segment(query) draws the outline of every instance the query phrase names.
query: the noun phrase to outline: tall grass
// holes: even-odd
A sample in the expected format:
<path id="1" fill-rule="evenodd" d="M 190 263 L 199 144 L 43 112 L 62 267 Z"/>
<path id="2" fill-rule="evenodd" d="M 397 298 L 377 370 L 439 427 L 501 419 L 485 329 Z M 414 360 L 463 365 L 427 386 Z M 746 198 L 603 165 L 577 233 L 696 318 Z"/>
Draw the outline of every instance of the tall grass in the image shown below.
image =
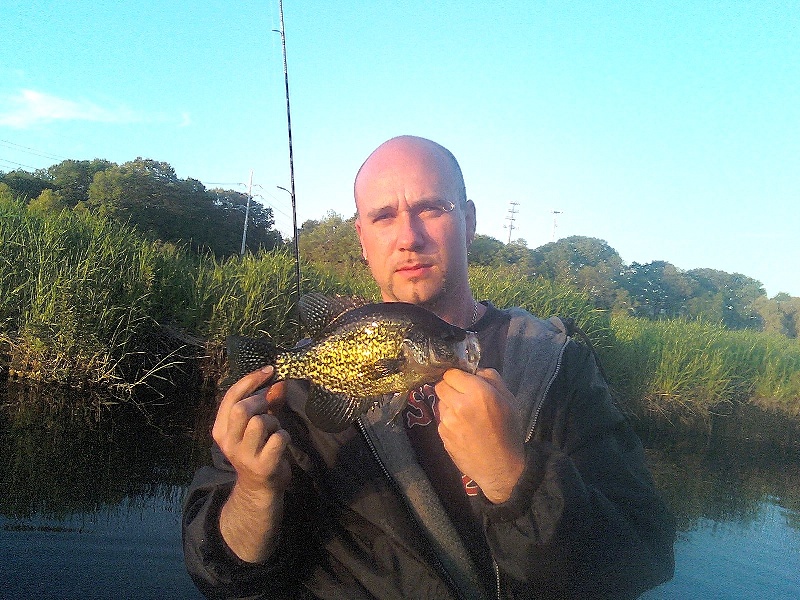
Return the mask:
<path id="1" fill-rule="evenodd" d="M 131 356 L 137 352 L 136 343 L 153 325 L 153 300 L 151 291 L 156 250 L 131 230 L 89 215 L 64 211 L 46 218 L 26 213 L 22 206 L 6 205 L 0 208 L 0 248 L 3 258 L 0 262 L 2 289 L 0 296 L 0 334 L 12 358 L 11 368 L 43 380 L 102 385 L 121 385 L 139 373 L 126 371 Z"/>
<path id="2" fill-rule="evenodd" d="M 219 374 L 225 337 L 232 333 L 269 336 L 279 345 L 293 344 L 302 333 L 298 330 L 294 263 L 291 254 L 278 251 L 221 260 L 198 256 L 180 247 L 146 240 L 132 228 L 115 224 L 88 213 L 29 214 L 22 203 L 0 203 L 0 356 L 10 370 L 39 380 L 125 389 L 203 368 L 215 379 Z M 520 306 L 542 317 L 556 315 L 574 318 L 599 350 L 617 398 L 633 410 L 701 420 L 716 412 L 727 412 L 738 402 L 747 401 L 781 413 L 800 417 L 800 342 L 753 331 L 730 331 L 717 324 L 683 320 L 654 322 L 599 312 L 584 293 L 544 279 L 530 279 L 512 270 L 470 267 L 470 283 L 477 298 L 491 300 L 497 307 Z M 377 287 L 365 267 L 342 273 L 303 263 L 301 290 L 379 299 Z"/>
<path id="3" fill-rule="evenodd" d="M 596 309 L 588 295 L 559 283 L 540 278 L 529 278 L 512 269 L 504 270 L 487 267 L 471 266 L 470 271 L 470 284 L 476 298 L 487 299 L 500 308 L 519 306 L 542 318 L 556 316 L 572 318 L 588 335 L 595 345 L 602 346 L 609 344 L 610 334 L 607 314 Z"/>
<path id="4" fill-rule="evenodd" d="M 698 321 L 678 320 L 650 321 L 624 316 L 614 316 L 610 322 L 615 342 L 602 353 L 614 389 L 625 404 L 666 416 L 686 420 L 707 419 L 714 413 L 730 413 L 737 402 L 753 401 L 765 408 L 776 410 L 795 416 L 800 415 L 800 344 L 795 340 L 753 331 L 731 331 L 718 324 Z"/>

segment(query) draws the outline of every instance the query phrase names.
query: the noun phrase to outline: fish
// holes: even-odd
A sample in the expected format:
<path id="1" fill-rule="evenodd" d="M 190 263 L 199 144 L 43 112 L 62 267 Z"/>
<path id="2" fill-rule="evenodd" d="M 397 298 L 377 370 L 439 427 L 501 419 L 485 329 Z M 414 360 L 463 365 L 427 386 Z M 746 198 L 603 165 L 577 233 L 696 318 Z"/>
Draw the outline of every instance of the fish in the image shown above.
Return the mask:
<path id="1" fill-rule="evenodd" d="M 310 385 L 305 411 L 310 421 L 321 430 L 333 433 L 343 430 L 370 409 L 390 400 L 392 394 L 404 394 L 425 384 L 436 384 L 447 369 L 456 368 L 475 374 L 480 358 L 480 345 L 476 334 L 448 323 L 421 306 L 402 302 L 369 303 L 363 300 L 312 293 L 300 298 L 300 314 L 310 336 L 291 349 L 278 348 L 267 338 L 229 336 L 226 343 L 230 373 L 233 379 L 270 364 L 275 367 L 274 381 L 289 379 L 307 380 Z"/>

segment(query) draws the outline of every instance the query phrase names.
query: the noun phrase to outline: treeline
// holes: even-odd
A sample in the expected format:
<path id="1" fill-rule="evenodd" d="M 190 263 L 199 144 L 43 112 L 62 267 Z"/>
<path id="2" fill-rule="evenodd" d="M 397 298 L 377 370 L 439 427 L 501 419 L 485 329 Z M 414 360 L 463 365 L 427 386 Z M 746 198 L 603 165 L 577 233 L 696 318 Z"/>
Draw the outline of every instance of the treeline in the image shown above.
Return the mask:
<path id="1" fill-rule="evenodd" d="M 200 181 L 191 178 L 179 179 L 170 164 L 149 159 L 138 158 L 120 165 L 103 159 L 77 161 L 72 159 L 32 173 L 22 170 L 0 173 L 0 199 L 23 201 L 33 213 L 56 213 L 64 209 L 77 212 L 88 211 L 135 227 L 151 240 L 187 244 L 197 252 L 212 252 L 217 257 L 229 256 L 240 252 L 248 195 L 236 191 L 206 188 Z M 246 246 L 250 252 L 279 247 L 283 242 L 279 232 L 273 229 L 274 221 L 272 210 L 253 200 L 250 205 Z"/>
<path id="2" fill-rule="evenodd" d="M 674 319 L 698 319 L 721 324 L 732 330 L 749 329 L 779 334 L 795 340 L 800 333 L 800 298 L 781 293 L 769 299 L 761 282 L 745 275 L 707 268 L 683 271 L 666 261 L 625 264 L 616 250 L 603 240 L 589 237 L 573 236 L 532 249 L 527 248 L 523 239 L 507 244 L 489 236 L 477 235 L 469 251 L 471 265 L 512 270 L 522 277 L 539 277 L 575 288 L 588 294 L 596 308 L 651 320 Z M 360 248 L 353 226 L 354 217 L 347 219 L 330 212 L 323 219 L 306 221 L 300 230 L 299 241 L 302 255 L 316 264 L 327 265 L 332 269 L 362 269 Z"/>
<path id="3" fill-rule="evenodd" d="M 575 235 L 531 250 L 522 239 L 508 244 L 488 236 L 478 234 L 470 249 L 470 265 L 509 269 L 523 277 L 540 277 L 587 293 L 597 309 L 654 320 L 682 318 L 707 320 L 733 330 L 747 329 L 775 333 L 795 340 L 800 334 L 800 298 L 781 293 L 768 299 L 761 282 L 745 275 L 707 268 L 684 271 L 666 261 L 625 264 L 616 250 L 603 240 Z M 86 161 L 68 160 L 32 173 L 20 170 L 0 174 L 0 199 L 15 199 L 26 204 L 29 211 L 42 214 L 63 210 L 86 211 L 135 227 L 149 239 L 187 245 L 193 250 L 223 258 L 240 252 L 247 195 L 237 191 L 207 188 L 194 178 L 179 179 L 168 163 L 139 158 L 120 165 L 101 159 Z M 331 212 L 319 220 L 308 220 L 301 226 L 299 238 L 301 254 L 306 260 L 334 273 L 344 267 L 366 275 L 352 221 Z M 286 246 L 274 224 L 272 209 L 253 201 L 248 215 L 247 249 L 252 252 L 282 248 Z"/>

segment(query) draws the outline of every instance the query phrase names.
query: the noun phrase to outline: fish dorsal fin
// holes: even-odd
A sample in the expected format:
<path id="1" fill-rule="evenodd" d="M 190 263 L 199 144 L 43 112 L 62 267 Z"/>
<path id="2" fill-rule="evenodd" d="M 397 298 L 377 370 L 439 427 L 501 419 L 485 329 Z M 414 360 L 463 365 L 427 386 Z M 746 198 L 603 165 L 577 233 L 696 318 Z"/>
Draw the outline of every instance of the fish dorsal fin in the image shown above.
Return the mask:
<path id="1" fill-rule="evenodd" d="M 333 321 L 342 314 L 350 310 L 368 304 L 367 300 L 357 297 L 337 296 L 327 296 L 318 292 L 312 292 L 301 297 L 299 302 L 300 316 L 310 336 L 316 339 L 323 330 Z"/>
<path id="2" fill-rule="evenodd" d="M 274 362 L 281 349 L 267 338 L 255 338 L 231 335 L 226 338 L 226 346 L 230 375 L 235 381 L 249 373 Z"/>
<path id="3" fill-rule="evenodd" d="M 367 411 L 371 406 L 379 401 L 381 397 L 354 398 L 344 394 L 338 394 L 330 391 L 321 386 L 311 383 L 305 410 L 307 416 L 312 423 L 321 430 L 331 433 L 335 433 L 343 430 L 351 424 L 360 415 Z"/>

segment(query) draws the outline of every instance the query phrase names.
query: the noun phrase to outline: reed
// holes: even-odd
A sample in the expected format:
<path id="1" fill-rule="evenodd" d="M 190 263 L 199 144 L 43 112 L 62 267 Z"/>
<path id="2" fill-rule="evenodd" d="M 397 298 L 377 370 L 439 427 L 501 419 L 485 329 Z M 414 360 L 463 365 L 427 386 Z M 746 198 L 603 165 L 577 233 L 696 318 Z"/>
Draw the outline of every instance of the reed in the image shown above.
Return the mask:
<path id="1" fill-rule="evenodd" d="M 281 250 L 219 260 L 197 255 L 179 246 L 146 240 L 136 230 L 81 211 L 31 215 L 20 202 L 0 203 L 0 360 L 8 363 L 9 370 L 39 380 L 128 390 L 195 369 L 216 380 L 223 365 L 222 350 L 227 334 L 268 335 L 279 345 L 292 345 L 298 338 L 294 256 Z M 707 420 L 713 413 L 728 412 L 738 403 L 749 402 L 769 410 L 800 417 L 800 342 L 753 331 L 730 331 L 716 323 L 682 320 L 648 321 L 626 316 L 610 316 L 594 307 L 588 295 L 553 281 L 528 277 L 512 268 L 500 268 L 470 267 L 470 282 L 477 298 L 489 300 L 499 307 L 520 306 L 543 318 L 553 315 L 572 317 L 597 347 L 617 398 L 633 412 L 664 414 L 670 418 Z M 332 271 L 323 266 L 303 263 L 301 291 L 360 296 L 377 301 L 380 295 L 366 268 L 360 265 L 345 273 Z"/>
<path id="2" fill-rule="evenodd" d="M 55 215 L 40 216 L 6 205 L 0 215 L 0 236 L 4 259 L 0 265 L 3 289 L 0 314 L 4 340 L 12 357 L 10 368 L 41 380 L 98 385 L 125 385 L 126 381 L 138 374 L 126 370 L 137 343 L 153 325 L 151 287 L 155 249 L 131 230 L 85 213 L 61 212 Z"/>
<path id="3" fill-rule="evenodd" d="M 719 324 L 700 321 L 678 320 L 650 321 L 615 315 L 610 322 L 615 342 L 603 353 L 613 388 L 624 405 L 684 421 L 708 421 L 713 413 L 730 414 L 740 402 L 756 402 L 763 407 L 797 416 L 800 412 L 800 345 L 797 341 L 752 331 L 731 331 Z"/>
<path id="4" fill-rule="evenodd" d="M 470 284 L 476 298 L 489 300 L 496 306 L 500 308 L 519 306 L 542 318 L 556 316 L 572 318 L 581 329 L 585 331 L 595 345 L 602 347 L 610 343 L 611 334 L 607 313 L 596 309 L 588 295 L 566 285 L 539 277 L 530 278 L 512 268 L 503 269 L 475 266 L 470 268 Z"/>

